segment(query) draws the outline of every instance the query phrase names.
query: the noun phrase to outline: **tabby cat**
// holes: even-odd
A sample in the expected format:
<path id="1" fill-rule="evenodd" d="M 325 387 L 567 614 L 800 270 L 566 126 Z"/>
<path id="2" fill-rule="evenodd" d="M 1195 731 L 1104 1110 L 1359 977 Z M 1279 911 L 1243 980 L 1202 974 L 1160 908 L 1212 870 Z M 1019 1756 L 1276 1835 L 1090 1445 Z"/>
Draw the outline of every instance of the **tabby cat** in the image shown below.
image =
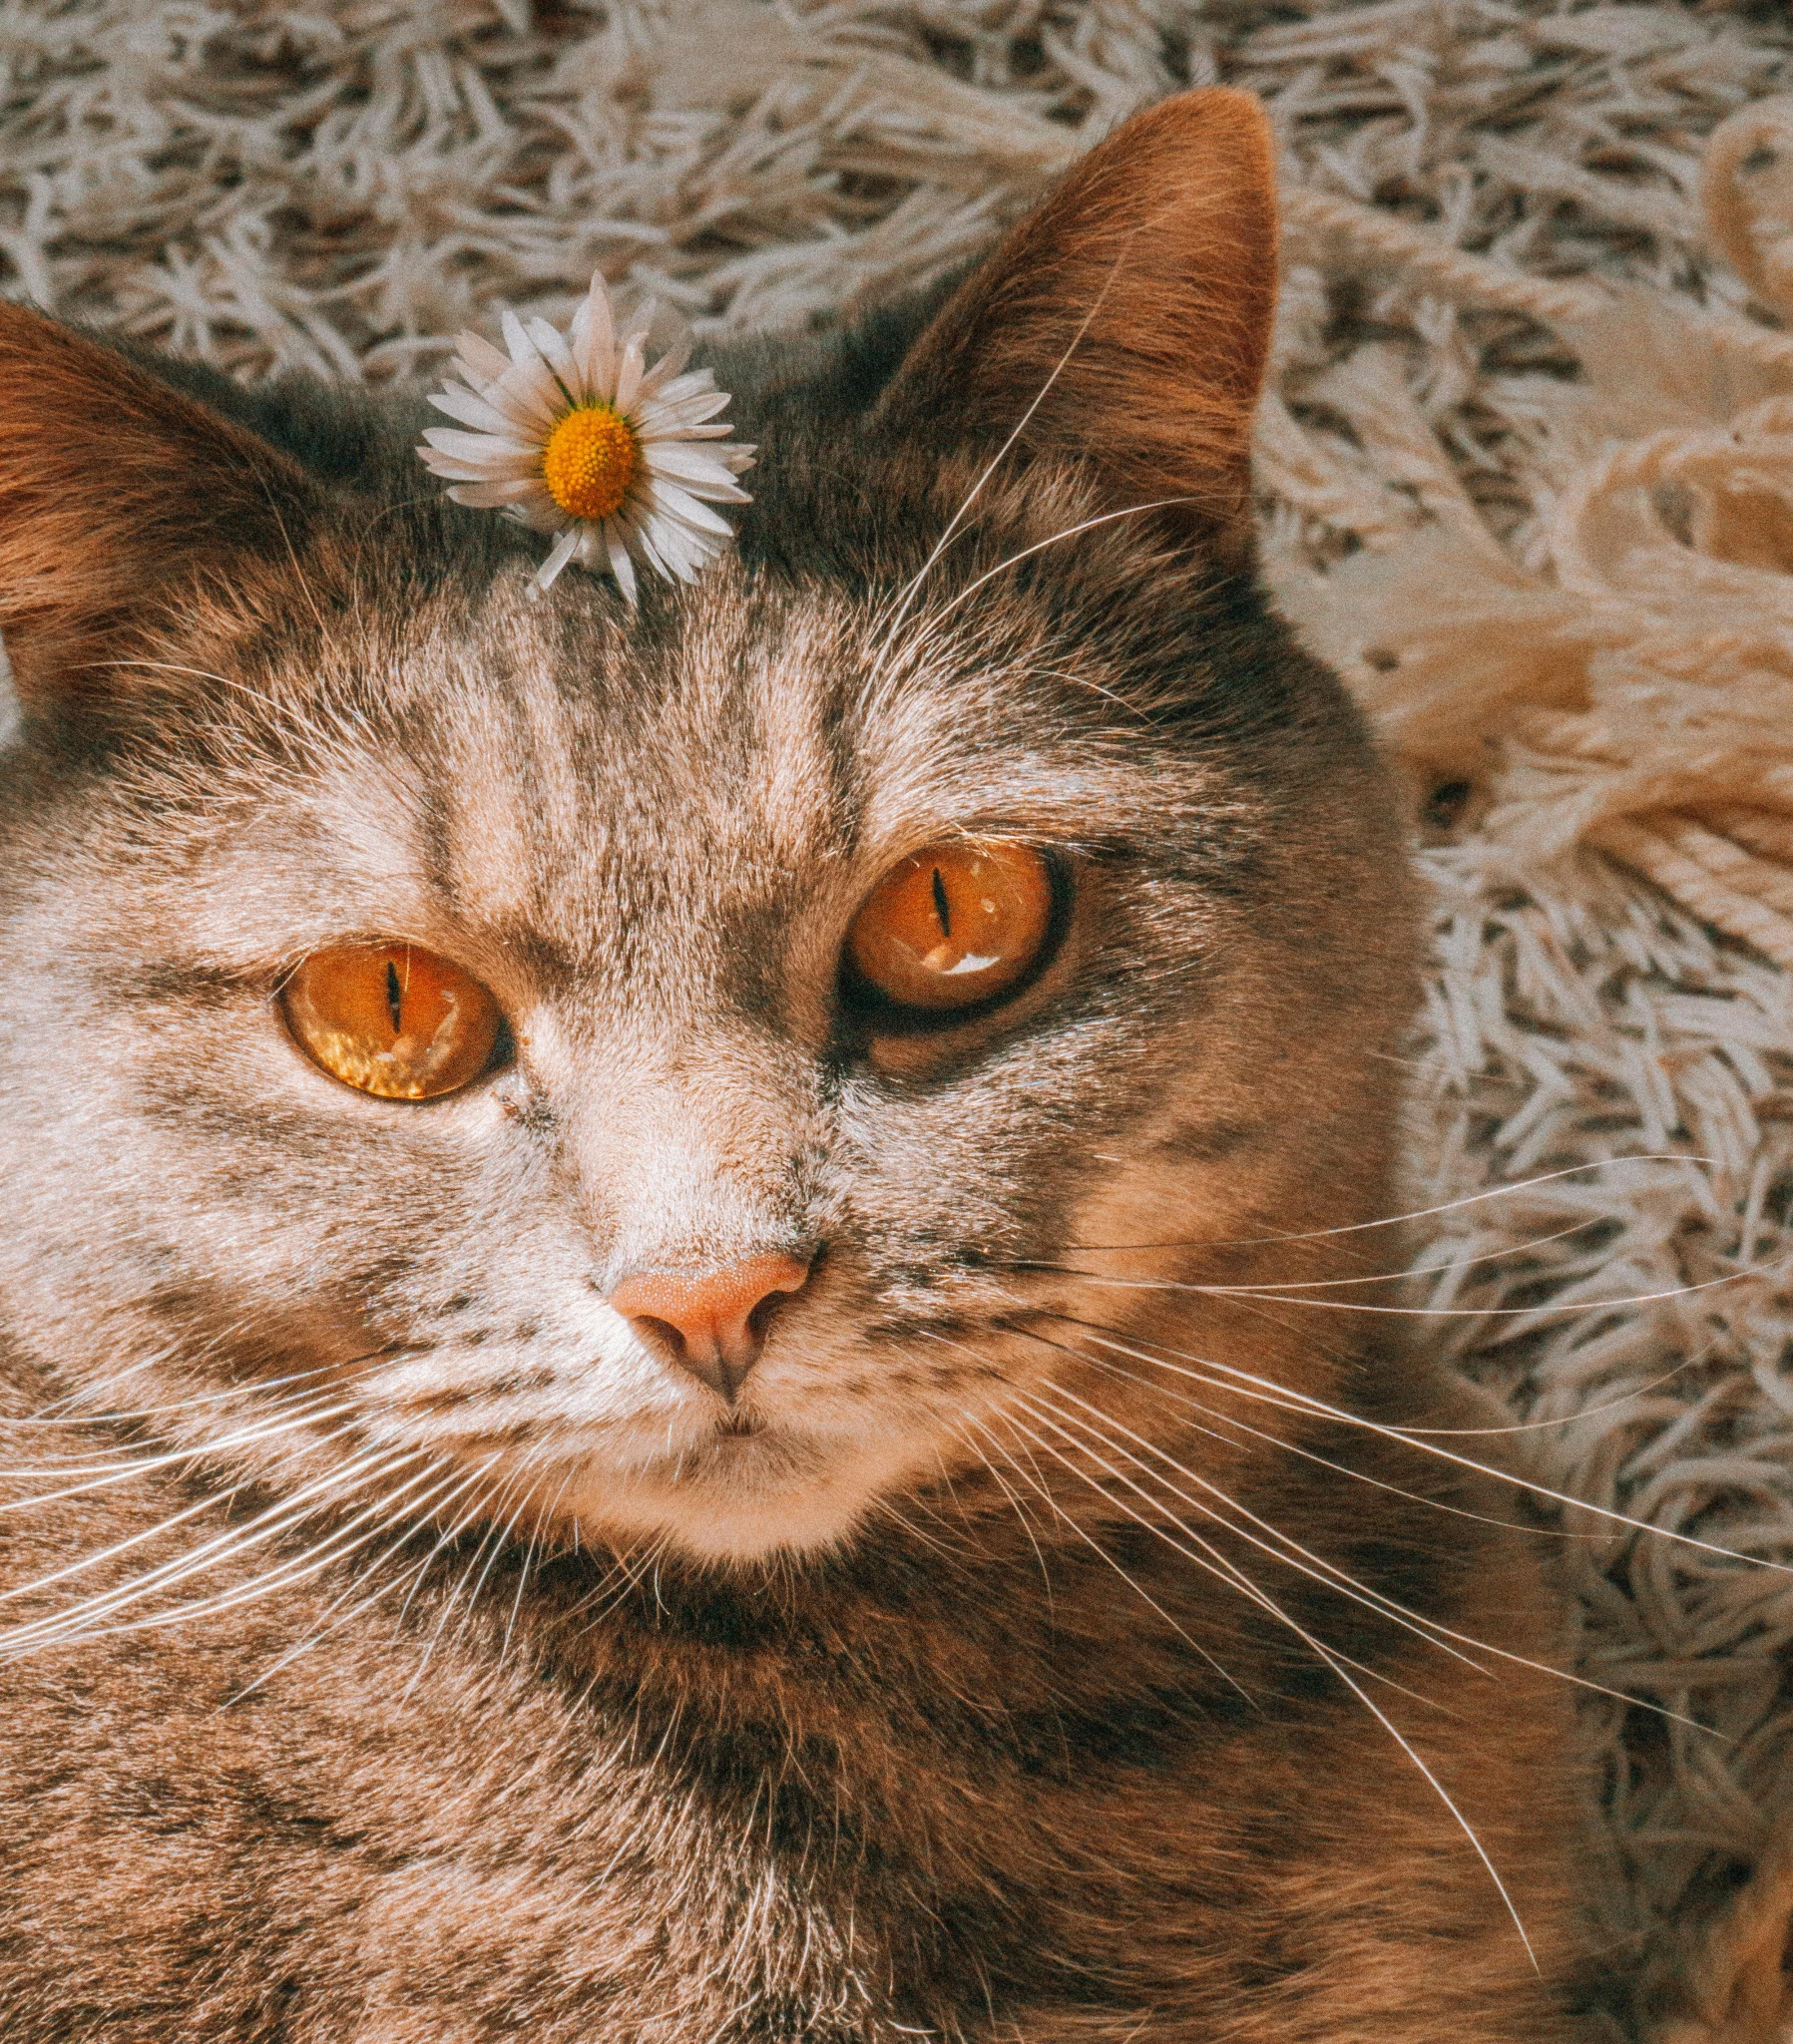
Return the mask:
<path id="1" fill-rule="evenodd" d="M 733 553 L 692 585 L 570 572 L 538 596 L 539 538 L 445 499 L 413 458 L 422 408 L 290 381 L 254 391 L 0 307 L 0 613 L 20 711 L 0 761 L 0 1311 L 5 1417 L 0 2031 L 10 2044 L 899 2044 L 1544 2043 L 1572 2033 L 1574 1781 L 1536 1537 L 1482 1460 L 1455 1391 L 1376 1281 L 1402 1263 L 1393 1143 L 1417 925 L 1389 783 L 1339 685 L 1296 647 L 1254 578 L 1247 444 L 1275 300 L 1272 152 L 1254 101 L 1212 90 L 1172 98 L 1121 127 L 956 287 L 823 340 L 747 344 L 716 363 L 759 461 Z"/>

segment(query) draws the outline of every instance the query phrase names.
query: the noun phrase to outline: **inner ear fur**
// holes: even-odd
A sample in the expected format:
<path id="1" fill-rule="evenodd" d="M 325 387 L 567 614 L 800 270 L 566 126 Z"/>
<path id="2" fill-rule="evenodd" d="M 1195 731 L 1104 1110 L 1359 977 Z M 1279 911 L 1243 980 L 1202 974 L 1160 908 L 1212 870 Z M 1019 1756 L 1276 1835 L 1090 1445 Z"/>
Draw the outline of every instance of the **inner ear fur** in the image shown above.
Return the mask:
<path id="1" fill-rule="evenodd" d="M 262 441 L 100 342 L 16 304 L 0 302 L 0 627 L 20 695 L 35 710 L 62 696 L 100 697 L 129 691 L 130 671 L 109 665 L 167 625 L 209 587 L 223 593 L 262 563 L 290 560 L 317 512 L 320 493 L 302 469 Z"/>
<path id="2" fill-rule="evenodd" d="M 1005 238 L 927 327 L 881 404 L 881 416 L 894 430 L 1001 445 L 1040 400 L 1016 441 L 1018 451 L 1080 455 L 1096 465 L 1111 509 L 1174 498 L 1190 500 L 1159 520 L 1215 543 L 1244 544 L 1248 529 L 1250 426 L 1267 359 L 1276 295 L 1276 219 L 1273 141 L 1260 103 L 1242 91 L 1207 89 L 1183 93 L 1138 114 L 1091 151 Z"/>

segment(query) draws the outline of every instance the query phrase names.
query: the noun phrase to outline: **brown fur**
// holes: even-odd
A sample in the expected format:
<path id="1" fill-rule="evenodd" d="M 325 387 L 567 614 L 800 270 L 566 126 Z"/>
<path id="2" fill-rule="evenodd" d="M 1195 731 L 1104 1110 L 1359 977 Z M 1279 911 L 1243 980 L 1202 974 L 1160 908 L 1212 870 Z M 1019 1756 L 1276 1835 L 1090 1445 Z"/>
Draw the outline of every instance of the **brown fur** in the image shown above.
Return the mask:
<path id="1" fill-rule="evenodd" d="M 22 1223 L 0 1244 L 5 1453 L 0 2028 L 11 2044 L 1547 2044 L 1574 2022 L 1573 1782 L 1538 1552 L 1508 1488 L 1386 1430 L 1464 1425 L 1458 1392 L 1356 1280 L 1398 1267 L 1393 1131 L 1417 941 L 1391 799 L 1354 712 L 1269 613 L 1249 568 L 1244 451 L 1273 290 L 1267 140 L 1248 100 L 1196 93 L 1121 130 L 944 306 L 891 313 L 823 347 L 751 347 L 720 366 L 762 460 L 735 561 L 629 613 L 609 586 L 569 573 L 546 603 L 524 595 L 533 542 L 435 496 L 408 455 L 418 418 L 300 387 L 246 394 L 174 364 L 152 373 L 18 310 L 0 315 L 0 608 L 27 717 L 0 764 L 0 1158 Z M 959 829 L 1050 846 L 1077 888 L 1051 965 L 994 1015 L 932 1032 L 885 1029 L 844 1001 L 841 933 L 892 862 Z M 375 935 L 427 944 L 482 978 L 512 1021 L 515 1060 L 466 1091 L 423 1106 L 354 1094 L 307 1063 L 278 1025 L 280 976 L 311 948 Z M 781 1309 L 737 1413 L 643 1349 L 603 1298 L 626 1271 L 710 1265 L 821 1241 L 811 1283 Z M 60 409 L 119 391 L 106 453 Z M 1447 1794 L 1503 1878 L 1537 1951 L 1534 1963 Z"/>

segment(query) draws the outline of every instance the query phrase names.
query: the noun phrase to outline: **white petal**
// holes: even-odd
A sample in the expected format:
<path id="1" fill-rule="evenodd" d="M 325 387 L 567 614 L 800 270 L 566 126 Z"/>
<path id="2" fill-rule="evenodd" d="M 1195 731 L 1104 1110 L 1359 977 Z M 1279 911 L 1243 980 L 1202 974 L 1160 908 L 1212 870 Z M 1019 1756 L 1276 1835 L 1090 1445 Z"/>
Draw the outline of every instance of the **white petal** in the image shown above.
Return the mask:
<path id="1" fill-rule="evenodd" d="M 422 438 L 431 447 L 460 459 L 479 460 L 494 458 L 516 458 L 539 459 L 540 449 L 533 443 L 510 439 L 488 433 L 464 432 L 449 428 L 428 428 Z"/>
<path id="2" fill-rule="evenodd" d="M 529 333 L 558 382 L 563 395 L 569 404 L 577 404 L 580 398 L 578 370 L 561 333 L 545 319 L 533 316 L 528 325 Z"/>
<path id="3" fill-rule="evenodd" d="M 658 401 L 638 406 L 634 422 L 643 437 L 677 435 L 692 432 L 724 408 L 729 400 L 729 393 L 707 392 L 676 402 Z M 724 424 L 711 430 L 725 432 L 731 429 Z"/>
<path id="4" fill-rule="evenodd" d="M 727 391 L 715 389 L 715 377 L 706 370 L 699 376 L 673 376 L 663 383 L 655 373 L 662 366 L 657 362 L 636 393 L 636 412 L 641 413 L 667 413 L 680 417 L 688 411 L 693 419 L 707 419 L 727 403 Z"/>
<path id="5" fill-rule="evenodd" d="M 687 426 L 673 431 L 657 432 L 653 434 L 638 432 L 638 437 L 646 444 L 651 441 L 655 444 L 675 444 L 694 443 L 721 438 L 733 429 L 726 421 L 712 425 Z M 732 449 L 727 447 L 706 450 L 717 459 L 725 462 Z"/>
<path id="6" fill-rule="evenodd" d="M 712 425 L 683 426 L 675 430 L 658 431 L 652 435 L 641 433 L 637 436 L 645 441 L 651 438 L 657 443 L 673 443 L 698 442 L 721 438 L 733 430 L 728 422 L 723 421 Z M 726 448 L 708 450 L 719 459 L 725 459 L 730 450 Z"/>
<path id="7" fill-rule="evenodd" d="M 741 503 L 752 501 L 730 479 L 729 471 L 705 450 L 681 442 L 644 445 L 643 460 L 651 473 L 676 478 L 693 494 L 711 501 Z"/>
<path id="8" fill-rule="evenodd" d="M 611 569 L 626 600 L 633 609 L 638 605 L 638 588 L 636 574 L 626 546 L 619 535 L 608 535 Z"/>
<path id="9" fill-rule="evenodd" d="M 514 406 L 528 418 L 532 430 L 546 434 L 569 408 L 552 373 L 546 364 L 538 359 L 525 365 L 512 365 L 498 385 L 484 393 L 491 402 L 503 408 L 507 405 Z"/>
<path id="10" fill-rule="evenodd" d="M 638 499 L 622 508 L 606 529 L 613 543 L 627 547 L 631 558 L 645 562 L 658 576 L 667 573 L 648 533 L 655 522 L 652 505 L 646 505 Z"/>
<path id="11" fill-rule="evenodd" d="M 728 472 L 712 448 L 699 443 L 681 439 L 668 439 L 642 443 L 642 457 L 649 469 L 684 478 L 703 477 L 725 482 Z"/>
<path id="12" fill-rule="evenodd" d="M 678 373 L 689 358 L 692 342 L 685 338 L 645 371 L 637 393 L 638 402 L 655 397 L 678 378 Z"/>
<path id="13" fill-rule="evenodd" d="M 508 307 L 501 312 L 501 323 L 505 341 L 510 353 L 512 367 L 525 368 L 540 362 L 540 354 L 518 315 Z"/>
<path id="14" fill-rule="evenodd" d="M 694 582 L 726 551 L 726 543 L 717 542 L 712 544 L 697 540 L 687 534 L 681 536 L 688 547 L 686 580 Z"/>
<path id="15" fill-rule="evenodd" d="M 508 357 L 477 333 L 466 331 L 457 336 L 455 342 L 459 361 L 469 374 L 469 380 L 478 383 L 490 381 L 503 375 L 511 365 Z"/>
<path id="16" fill-rule="evenodd" d="M 703 549 L 694 543 L 693 538 L 669 521 L 653 520 L 644 527 L 640 538 L 644 549 L 652 554 L 663 573 L 682 581 L 691 582 L 707 557 Z"/>
<path id="17" fill-rule="evenodd" d="M 654 401 L 658 405 L 680 406 L 719 395 L 725 403 L 727 394 L 718 392 L 712 372 L 707 371 L 680 376 L 656 390 Z"/>
<path id="18" fill-rule="evenodd" d="M 534 461 L 524 462 L 513 459 L 497 459 L 488 461 L 468 460 L 421 446 L 415 451 L 432 474 L 457 481 L 482 482 L 522 479 L 537 474 L 537 465 Z"/>
<path id="19" fill-rule="evenodd" d="M 615 331 L 609 294 L 601 271 L 595 271 L 588 294 L 576 313 L 573 326 L 573 353 L 581 375 L 585 396 L 606 396 L 612 387 L 616 365 Z"/>
<path id="20" fill-rule="evenodd" d="M 695 533 L 669 520 L 656 527 L 655 539 L 661 551 L 674 566 L 681 579 L 689 580 L 725 551 L 730 541 Z"/>
<path id="21" fill-rule="evenodd" d="M 535 578 L 535 588 L 546 593 L 578 550 L 582 535 L 580 526 L 573 526 L 563 533 L 542 564 Z"/>
<path id="22" fill-rule="evenodd" d="M 567 529 L 567 515 L 546 491 L 542 491 L 503 509 L 502 515 L 540 533 L 558 534 Z"/>
<path id="23" fill-rule="evenodd" d="M 726 437 L 733 429 L 729 420 L 717 418 L 711 424 L 701 417 L 695 418 L 675 413 L 669 418 L 656 420 L 637 429 L 643 440 L 667 441 L 681 440 L 706 440 Z"/>
<path id="24" fill-rule="evenodd" d="M 498 482 L 463 483 L 452 487 L 445 493 L 457 503 L 474 508 L 493 509 L 525 502 L 546 493 L 536 478 L 517 478 Z"/>
<path id="25" fill-rule="evenodd" d="M 751 503 L 754 498 L 731 481 L 715 482 L 699 479 L 679 478 L 680 487 L 693 497 L 705 503 L 716 504 L 742 505 Z"/>
<path id="26" fill-rule="evenodd" d="M 631 537 L 631 547 L 641 557 L 652 561 L 660 573 L 668 578 L 689 583 L 729 545 L 727 537 L 718 538 L 694 531 L 672 516 L 661 515 L 651 509 L 640 518 Z"/>
<path id="27" fill-rule="evenodd" d="M 687 527 L 675 526 L 671 529 L 675 533 L 679 545 L 695 568 L 700 569 L 724 553 L 733 543 L 733 534 L 714 535 L 693 532 Z"/>
<path id="28" fill-rule="evenodd" d="M 659 474 L 648 483 L 648 491 L 657 502 L 666 504 L 669 510 L 679 513 L 679 508 L 671 502 L 671 494 L 675 490 L 704 505 L 744 505 L 753 502 L 752 497 L 731 482 L 714 482 L 683 477 L 673 478 Z"/>
<path id="29" fill-rule="evenodd" d="M 476 400 L 490 405 L 505 420 L 505 431 L 512 435 L 538 433 L 545 431 L 544 421 L 552 422 L 552 414 L 546 413 L 540 403 L 526 393 L 519 395 L 505 379 L 517 376 L 514 367 L 507 362 L 504 376 L 494 380 L 478 379 L 461 364 Z"/>
<path id="30" fill-rule="evenodd" d="M 431 406 L 464 424 L 501 437 L 510 437 L 514 423 L 495 407 L 470 391 L 448 386 L 441 391 L 430 395 L 428 401 Z"/>
<path id="31" fill-rule="evenodd" d="M 639 331 L 631 335 L 624 349 L 619 367 L 615 394 L 612 401 L 618 410 L 627 414 L 632 406 L 643 370 L 645 332 Z"/>
<path id="32" fill-rule="evenodd" d="M 728 538 L 732 538 L 732 530 L 721 517 L 675 484 L 659 479 L 653 487 L 654 510 L 672 514 L 687 525 Z"/>
<path id="33" fill-rule="evenodd" d="M 681 405 L 688 400 L 713 394 L 718 396 L 718 405 L 727 403 L 727 393 L 715 393 L 714 372 L 708 368 L 674 377 L 663 384 L 657 384 L 653 397 L 654 405 Z M 713 405 L 708 409 L 712 411 L 719 406 Z"/>

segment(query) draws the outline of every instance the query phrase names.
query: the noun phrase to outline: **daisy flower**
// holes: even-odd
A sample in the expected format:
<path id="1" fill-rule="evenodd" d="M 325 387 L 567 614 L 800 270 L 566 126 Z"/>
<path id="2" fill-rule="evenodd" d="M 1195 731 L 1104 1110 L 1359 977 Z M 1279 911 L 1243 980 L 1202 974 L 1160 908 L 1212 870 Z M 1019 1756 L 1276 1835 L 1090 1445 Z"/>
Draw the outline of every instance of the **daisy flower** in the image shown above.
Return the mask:
<path id="1" fill-rule="evenodd" d="M 721 441 L 731 428 L 716 418 L 728 402 L 710 370 L 684 371 L 692 343 L 684 334 L 651 366 L 646 357 L 653 308 L 638 309 L 621 338 L 603 278 L 596 274 L 566 336 L 544 319 L 502 314 L 508 356 L 472 332 L 458 336 L 456 364 L 462 379 L 430 397 L 430 404 L 473 430 L 429 429 L 416 451 L 433 474 L 450 480 L 449 497 L 464 505 L 495 509 L 536 530 L 558 535 L 533 584 L 546 592 L 569 562 L 613 573 L 627 600 L 636 603 L 636 561 L 688 583 L 727 547 L 732 530 L 711 505 L 751 501 L 732 479 L 752 465 L 753 447 Z"/>

